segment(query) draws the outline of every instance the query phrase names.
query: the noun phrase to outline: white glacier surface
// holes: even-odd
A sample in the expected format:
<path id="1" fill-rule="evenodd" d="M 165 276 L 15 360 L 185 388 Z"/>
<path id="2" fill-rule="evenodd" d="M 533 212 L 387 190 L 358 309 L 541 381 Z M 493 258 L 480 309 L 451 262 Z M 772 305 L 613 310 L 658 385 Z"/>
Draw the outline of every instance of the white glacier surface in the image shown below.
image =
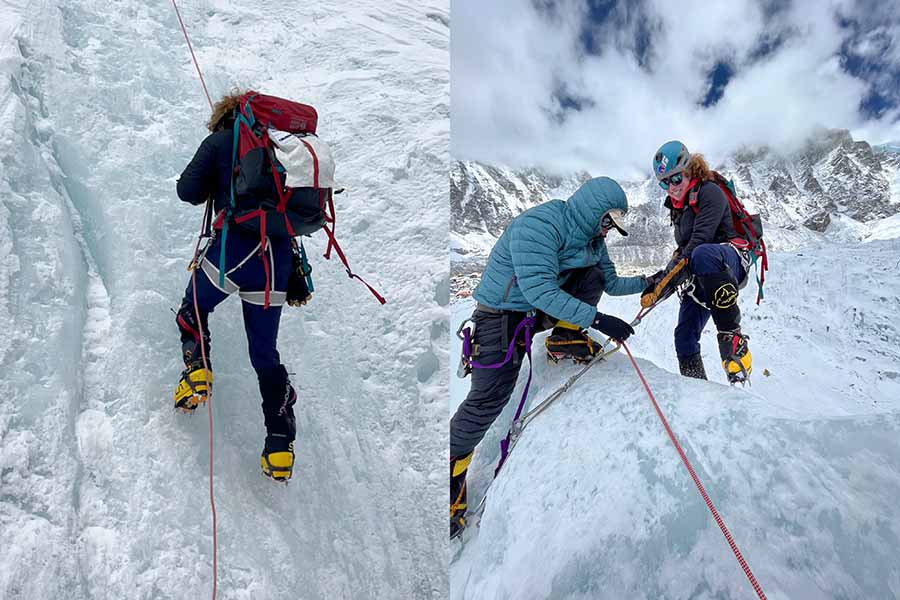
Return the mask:
<path id="1" fill-rule="evenodd" d="M 205 410 L 190 418 L 173 412 L 171 394 L 180 372 L 180 346 L 171 308 L 179 306 L 203 210 L 178 202 L 174 182 L 205 135 L 209 111 L 171 2 L 78 0 L 34 3 L 0 0 L 0 348 L 0 598 L 11 599 L 210 598 L 213 578 L 207 416 Z M 335 261 L 322 261 L 325 237 L 320 232 L 307 242 L 317 288 L 312 302 L 299 310 L 285 307 L 278 346 L 299 393 L 295 476 L 288 487 L 278 487 L 261 477 L 258 460 L 264 434 L 256 377 L 249 363 L 239 304 L 232 298 L 210 316 L 216 377 L 214 396 L 214 487 L 218 516 L 218 598 L 444 598 L 447 594 L 445 505 L 448 276 L 447 270 L 449 99 L 449 2 L 232 2 L 220 0 L 183 0 L 179 5 L 213 99 L 238 85 L 312 104 L 320 111 L 319 134 L 331 143 L 346 194 L 339 196 L 337 234 L 354 268 L 389 299 L 383 307 Z"/>
<path id="2" fill-rule="evenodd" d="M 765 300 L 757 307 L 753 281 L 742 293 L 743 324 L 755 362 L 751 387 L 728 387 L 718 361 L 713 324 L 708 325 L 701 341 L 709 382 L 679 377 L 671 334 L 677 319 L 677 299 L 671 299 L 647 315 L 628 344 L 675 434 L 765 594 L 770 600 L 900 598 L 900 503 L 900 325 L 896 324 L 900 305 L 900 238 L 859 243 L 818 242 L 791 252 L 771 252 Z M 450 584 L 452 599 L 736 599 L 757 597 L 672 445 L 626 354 L 621 350 L 593 368 L 526 429 L 488 495 L 482 520 L 451 547 Z M 509 404 L 477 450 L 469 471 L 469 506 L 476 505 L 489 484 L 504 436 L 523 390 L 527 363 Z M 535 406 L 578 370 L 577 365 L 548 365 L 542 352 L 545 333 L 534 340 L 535 372 L 528 406 Z M 638 312 L 638 296 L 602 299 L 598 310 L 629 319 Z M 451 374 L 451 414 L 466 395 L 469 382 Z M 452 330 L 473 311 L 472 299 L 451 305 Z M 461 343 L 454 338 L 451 357 L 454 372 Z"/>

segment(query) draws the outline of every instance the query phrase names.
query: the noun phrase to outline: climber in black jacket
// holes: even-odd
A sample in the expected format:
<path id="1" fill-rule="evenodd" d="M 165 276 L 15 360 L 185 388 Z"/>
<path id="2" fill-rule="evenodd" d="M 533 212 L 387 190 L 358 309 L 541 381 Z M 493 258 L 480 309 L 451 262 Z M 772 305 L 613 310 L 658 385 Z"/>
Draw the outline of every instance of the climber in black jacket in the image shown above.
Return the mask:
<path id="1" fill-rule="evenodd" d="M 268 239 L 264 261 L 259 235 L 231 225 L 225 237 L 219 231 L 197 265 L 196 287 L 189 281 L 176 321 L 181 334 L 184 369 L 174 395 L 176 408 L 189 413 L 207 400 L 212 379 L 208 317 L 215 307 L 236 291 L 242 300 L 243 318 L 248 341 L 250 361 L 257 374 L 267 435 L 261 459 L 262 472 L 276 480 L 288 480 L 292 473 L 293 447 L 296 431 L 293 409 L 297 396 L 276 346 L 281 313 L 292 268 L 292 247 L 290 238 Z M 234 115 L 242 92 L 224 96 L 214 107 L 207 127 L 212 133 L 203 141 L 177 182 L 177 192 L 180 199 L 193 205 L 201 205 L 212 197 L 215 213 L 221 215 L 230 202 L 231 191 Z M 209 368 L 205 369 L 201 350 L 201 337 Z M 196 299 L 203 335 L 201 336 L 194 305 Z M 224 244 L 224 277 L 219 269 Z M 270 283 L 268 306 L 265 300 L 266 280 Z"/>
<path id="2" fill-rule="evenodd" d="M 746 248 L 738 248 L 734 242 L 740 239 L 735 232 L 728 199 L 715 181 L 711 171 L 702 155 L 690 153 L 680 141 L 670 141 L 662 146 L 654 157 L 653 168 L 659 184 L 667 193 L 665 205 L 670 211 L 677 247 L 667 268 L 650 278 L 657 282 L 682 261 L 688 261 L 683 273 L 694 276 L 682 295 L 678 324 L 674 332 L 676 352 L 681 374 L 689 377 L 707 379 L 700 351 L 700 339 L 703 330 L 711 315 L 718 331 L 717 338 L 722 365 L 731 382 L 745 381 L 752 369 L 752 359 L 747 340 L 740 327 L 741 314 L 738 302 L 739 289 L 745 285 L 751 257 Z"/>

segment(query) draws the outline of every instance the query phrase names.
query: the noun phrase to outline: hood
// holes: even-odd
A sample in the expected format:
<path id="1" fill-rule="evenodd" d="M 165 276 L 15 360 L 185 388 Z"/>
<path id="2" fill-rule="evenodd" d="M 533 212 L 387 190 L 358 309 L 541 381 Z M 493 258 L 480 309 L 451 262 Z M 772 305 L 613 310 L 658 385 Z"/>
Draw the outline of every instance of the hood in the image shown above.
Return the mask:
<path id="1" fill-rule="evenodd" d="M 628 207 L 625 192 L 617 182 L 607 177 L 598 177 L 585 182 L 567 201 L 565 218 L 570 236 L 565 246 L 585 246 L 599 234 L 599 227 L 602 216 L 608 211 L 614 209 L 619 209 L 627 212 Z"/>

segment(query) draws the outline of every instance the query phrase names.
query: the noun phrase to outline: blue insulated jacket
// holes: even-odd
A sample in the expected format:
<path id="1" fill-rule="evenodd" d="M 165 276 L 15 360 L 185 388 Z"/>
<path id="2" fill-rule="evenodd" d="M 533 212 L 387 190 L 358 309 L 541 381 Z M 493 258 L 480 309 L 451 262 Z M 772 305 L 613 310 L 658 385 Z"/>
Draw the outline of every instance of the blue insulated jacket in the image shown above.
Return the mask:
<path id="1" fill-rule="evenodd" d="M 588 180 L 567 201 L 553 200 L 530 209 L 513 219 L 492 250 L 480 282 L 473 295 L 478 302 L 502 310 L 526 311 L 536 308 L 551 316 L 588 328 L 595 318 L 596 308 L 575 298 L 561 289 L 569 270 L 597 265 L 603 272 L 606 292 L 612 295 L 627 295 L 641 292 L 646 286 L 645 277 L 618 277 L 603 240 L 599 235 L 601 217 L 611 209 L 627 210 L 627 200 L 621 187 L 611 179 L 602 177 Z"/>

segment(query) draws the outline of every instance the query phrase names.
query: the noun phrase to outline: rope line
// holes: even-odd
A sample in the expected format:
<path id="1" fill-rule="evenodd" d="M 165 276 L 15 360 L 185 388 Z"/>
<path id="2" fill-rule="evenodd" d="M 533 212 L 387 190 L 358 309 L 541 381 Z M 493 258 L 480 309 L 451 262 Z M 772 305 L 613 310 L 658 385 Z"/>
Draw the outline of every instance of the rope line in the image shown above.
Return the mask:
<path id="1" fill-rule="evenodd" d="M 209 103 L 211 109 L 213 108 L 213 104 L 200 68 L 194 52 L 188 35 L 177 5 L 175 0 L 171 0 L 189 49 L 203 89 Z"/>
<path id="2" fill-rule="evenodd" d="M 210 372 L 206 355 L 205 342 L 202 322 L 200 318 L 200 314 L 196 290 L 196 267 L 192 271 L 192 284 L 193 298 L 196 320 L 200 337 L 201 354 L 204 367 L 204 374 L 206 381 L 209 434 L 209 450 L 210 454 L 209 467 L 209 495 L 212 518 L 212 544 L 213 548 L 212 555 L 213 564 L 212 591 L 212 600 L 216 599 L 217 583 L 217 517 L 214 494 L 213 479 L 214 452 L 213 435 L 212 386 L 208 376 Z M 194 263 L 196 266 L 197 253 L 195 251 Z"/>
<path id="3" fill-rule="evenodd" d="M 655 410 L 678 453 L 721 531 L 757 595 L 760 600 L 768 600 L 737 546 L 724 522 L 707 493 L 702 483 L 693 468 L 681 446 L 677 440 L 668 422 L 663 414 L 633 356 L 625 343 L 621 342 L 652 403 Z"/>
<path id="4" fill-rule="evenodd" d="M 209 496 L 212 520 L 212 600 L 215 600 L 217 591 L 217 517 L 214 494 L 214 453 L 213 432 L 212 387 L 209 377 L 210 370 L 206 353 L 204 331 L 197 298 L 196 275 L 201 242 L 206 228 L 206 213 L 204 213 L 204 219 L 191 264 L 191 276 L 193 300 L 196 321 L 200 337 L 201 355 L 203 362 L 206 381 L 209 436 Z M 204 92 L 211 108 L 213 104 L 178 7 L 175 0 L 171 0 L 187 44 Z M 211 200 L 207 200 L 207 213 L 209 208 Z"/>

